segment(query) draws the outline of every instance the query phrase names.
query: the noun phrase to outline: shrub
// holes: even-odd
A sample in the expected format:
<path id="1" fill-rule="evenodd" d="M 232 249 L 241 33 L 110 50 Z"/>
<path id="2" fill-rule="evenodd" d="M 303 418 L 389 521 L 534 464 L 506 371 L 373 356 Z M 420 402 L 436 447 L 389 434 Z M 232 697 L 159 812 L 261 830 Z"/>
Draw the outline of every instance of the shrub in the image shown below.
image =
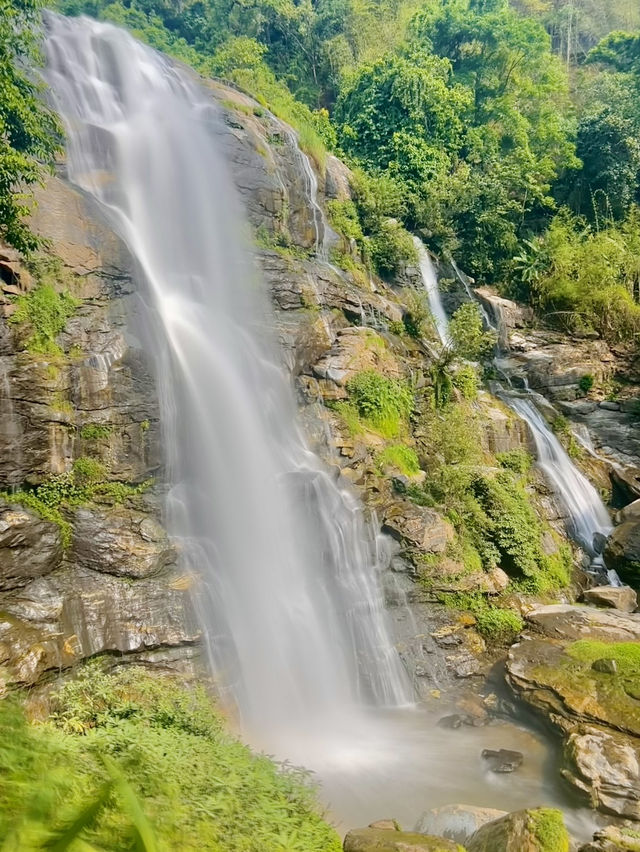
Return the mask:
<path id="1" fill-rule="evenodd" d="M 493 644 L 512 644 L 524 627 L 524 622 L 520 614 L 513 610 L 489 606 L 474 612 L 478 632 L 486 639 Z"/>
<path id="2" fill-rule="evenodd" d="M 80 303 L 67 292 L 60 293 L 50 284 L 43 284 L 17 298 L 15 311 L 9 321 L 13 324 L 26 323 L 31 332 L 27 340 L 27 348 L 31 353 L 53 355 L 60 354 L 61 350 L 56 341 L 57 336 L 63 331 L 68 319 L 72 316 Z"/>
<path id="3" fill-rule="evenodd" d="M 392 278 L 399 274 L 405 267 L 417 263 L 417 253 L 410 234 L 395 220 L 388 219 L 382 221 L 377 229 L 367 240 L 368 253 L 375 269 L 384 278 Z"/>
<path id="4" fill-rule="evenodd" d="M 113 427 L 109 425 L 95 424 L 87 424 L 80 429 L 80 437 L 85 440 L 99 440 L 107 438 L 113 433 Z"/>
<path id="5" fill-rule="evenodd" d="M 466 365 L 461 367 L 453 373 L 451 379 L 454 387 L 459 390 L 463 397 L 470 402 L 477 398 L 478 390 L 478 378 L 476 370 L 471 365 Z"/>
<path id="6" fill-rule="evenodd" d="M 74 822 L 79 823 L 79 841 L 95 849 L 179 849 L 183 852 L 282 852 L 340 852 L 339 838 L 317 811 L 314 794 L 301 771 L 279 768 L 267 757 L 255 755 L 223 731 L 222 721 L 201 689 L 187 692 L 173 677 L 153 675 L 141 667 L 129 667 L 109 675 L 94 664 L 85 667 L 53 696 L 53 717 L 44 725 L 28 725 L 16 701 L 0 701 L 0 836 L 14 842 L 8 847 L 31 852 L 44 848 L 65 849 Z"/>
<path id="7" fill-rule="evenodd" d="M 410 288 L 405 288 L 402 292 L 403 301 L 405 306 L 405 311 L 403 315 L 403 322 L 404 328 L 407 334 L 414 339 L 420 339 L 426 336 L 433 323 L 431 314 L 428 303 L 428 298 L 425 292 L 417 291 Z"/>
<path id="8" fill-rule="evenodd" d="M 449 335 L 456 355 L 463 358 L 474 361 L 480 361 L 490 357 L 496 342 L 495 335 L 491 332 L 485 332 L 480 307 L 474 302 L 466 302 L 453 314 L 449 326 Z"/>
<path id="9" fill-rule="evenodd" d="M 393 438 L 405 430 L 414 404 L 413 394 L 406 381 L 387 378 L 371 369 L 357 374 L 348 381 L 347 388 L 350 398 L 359 416 L 369 425 L 385 437 Z"/>
<path id="10" fill-rule="evenodd" d="M 501 467 L 508 469 L 518 474 L 523 475 L 527 474 L 530 470 L 533 463 L 533 458 L 527 450 L 520 448 L 496 454 L 496 458 Z"/>
<path id="11" fill-rule="evenodd" d="M 578 387 L 582 393 L 587 394 L 591 391 L 594 385 L 595 381 L 593 375 L 588 374 L 581 377 L 578 383 Z"/>
<path id="12" fill-rule="evenodd" d="M 415 450 L 404 445 L 393 445 L 387 447 L 377 454 L 376 461 L 379 470 L 383 472 L 386 467 L 391 467 L 396 469 L 401 473 L 407 476 L 412 476 L 420 472 L 420 468 L 419 461 L 417 456 Z"/>
<path id="13" fill-rule="evenodd" d="M 337 232 L 348 240 L 354 240 L 360 248 L 364 245 L 364 237 L 360 223 L 357 209 L 353 201 L 349 200 L 330 200 L 327 205 L 327 209 L 330 223 Z"/>

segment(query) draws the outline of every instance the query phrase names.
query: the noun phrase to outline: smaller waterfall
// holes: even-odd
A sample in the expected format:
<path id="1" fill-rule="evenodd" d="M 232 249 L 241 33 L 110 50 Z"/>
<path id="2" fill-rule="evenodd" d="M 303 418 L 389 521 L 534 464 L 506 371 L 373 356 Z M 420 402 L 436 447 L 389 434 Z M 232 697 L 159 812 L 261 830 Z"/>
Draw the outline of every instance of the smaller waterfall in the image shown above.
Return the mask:
<path id="1" fill-rule="evenodd" d="M 430 255 L 423 243 L 418 237 L 414 235 L 413 240 L 418 254 L 420 271 L 424 287 L 427 294 L 430 310 L 435 323 L 438 334 L 443 345 L 449 344 L 448 318 L 444 310 L 441 299 L 436 272 Z"/>
<path id="2" fill-rule="evenodd" d="M 612 527 L 608 513 L 596 489 L 576 467 L 559 441 L 533 403 L 529 400 L 513 396 L 505 396 L 504 400 L 530 427 L 536 447 L 538 463 L 548 481 L 559 496 L 568 513 L 568 524 L 570 534 L 595 561 L 598 553 L 594 545 L 594 536 L 597 532 L 607 537 Z"/>

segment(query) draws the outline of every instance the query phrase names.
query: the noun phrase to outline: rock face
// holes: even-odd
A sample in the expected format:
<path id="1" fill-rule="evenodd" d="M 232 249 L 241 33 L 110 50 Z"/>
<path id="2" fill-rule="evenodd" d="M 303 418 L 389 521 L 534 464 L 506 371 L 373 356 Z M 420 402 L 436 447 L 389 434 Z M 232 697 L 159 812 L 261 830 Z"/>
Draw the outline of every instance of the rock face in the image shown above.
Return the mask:
<path id="1" fill-rule="evenodd" d="M 616 527 L 607 542 L 604 555 L 607 567 L 618 572 L 621 578 L 636 588 L 640 587 L 640 524 L 638 520 L 631 519 L 623 522 L 620 526 Z"/>
<path id="2" fill-rule="evenodd" d="M 637 608 L 638 603 L 636 591 L 627 586 L 600 586 L 585 590 L 583 596 L 586 602 L 598 606 L 613 608 L 625 612 L 634 612 Z"/>
<path id="3" fill-rule="evenodd" d="M 346 835 L 343 846 L 344 852 L 464 852 L 461 846 L 451 841 L 436 837 L 387 829 L 365 828 L 351 831 Z"/>
<path id="4" fill-rule="evenodd" d="M 26 585 L 33 579 L 47 575 L 61 565 L 63 554 L 60 532 L 57 525 L 43 520 L 20 506 L 0 502 L 0 590 L 5 591 L 15 589 Z"/>
<path id="5" fill-rule="evenodd" d="M 569 852 L 569 837 L 560 812 L 548 809 L 540 809 L 518 811 L 483 825 L 467 842 L 467 852 Z"/>
<path id="6" fill-rule="evenodd" d="M 522 642 L 510 650 L 507 665 L 508 680 L 523 699 L 548 718 L 565 737 L 565 764 L 562 773 L 566 780 L 588 797 L 592 805 L 606 812 L 640 821 L 640 712 L 637 707 L 640 688 L 634 668 L 629 669 L 624 654 L 640 640 L 640 617 L 613 610 L 558 605 L 539 608 L 528 615 L 529 631 Z M 617 643 L 623 643 L 621 652 Z"/>

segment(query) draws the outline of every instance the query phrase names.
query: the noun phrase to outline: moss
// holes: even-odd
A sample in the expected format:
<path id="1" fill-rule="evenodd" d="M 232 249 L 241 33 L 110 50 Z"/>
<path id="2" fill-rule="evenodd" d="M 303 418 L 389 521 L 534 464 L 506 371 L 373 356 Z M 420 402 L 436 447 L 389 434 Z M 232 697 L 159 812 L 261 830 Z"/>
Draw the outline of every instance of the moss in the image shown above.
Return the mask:
<path id="1" fill-rule="evenodd" d="M 58 525 L 62 547 L 66 550 L 70 547 L 72 539 L 72 529 L 71 525 L 64 517 L 60 511 L 56 506 L 49 505 L 38 497 L 37 493 L 23 491 L 19 491 L 14 493 L 0 492 L 0 498 L 10 505 L 19 505 L 29 509 L 42 519 Z"/>
<path id="2" fill-rule="evenodd" d="M 286 258 L 294 260 L 304 260 L 309 258 L 309 252 L 291 243 L 288 233 L 284 232 L 275 233 L 270 231 L 263 226 L 259 226 L 255 235 L 255 243 L 257 247 L 275 252 Z"/>
<path id="3" fill-rule="evenodd" d="M 485 594 L 478 592 L 458 593 L 442 595 L 441 600 L 446 606 L 471 613 L 475 618 L 477 630 L 489 644 L 498 645 L 511 645 L 524 627 L 524 621 L 518 612 L 510 608 L 497 605 L 489 602 Z"/>
<path id="4" fill-rule="evenodd" d="M 512 471 L 521 475 L 526 475 L 530 470 L 533 464 L 533 457 L 527 450 L 520 448 L 496 454 L 496 458 L 501 467 Z"/>
<path id="5" fill-rule="evenodd" d="M 570 844 L 570 838 L 564 823 L 562 813 L 558 810 L 546 808 L 540 808 L 529 812 L 530 829 L 539 845 L 540 852 L 569 852 Z"/>
<path id="6" fill-rule="evenodd" d="M 95 483 L 104 479 L 106 474 L 106 469 L 104 464 L 95 459 L 87 457 L 79 457 L 73 464 L 73 473 L 76 481 L 81 484 L 87 485 L 91 483 Z"/>
<path id="7" fill-rule="evenodd" d="M 385 468 L 390 467 L 394 468 L 406 476 L 413 476 L 420 472 L 419 460 L 414 449 L 401 444 L 389 446 L 376 455 L 376 464 L 380 472 L 384 472 Z"/>

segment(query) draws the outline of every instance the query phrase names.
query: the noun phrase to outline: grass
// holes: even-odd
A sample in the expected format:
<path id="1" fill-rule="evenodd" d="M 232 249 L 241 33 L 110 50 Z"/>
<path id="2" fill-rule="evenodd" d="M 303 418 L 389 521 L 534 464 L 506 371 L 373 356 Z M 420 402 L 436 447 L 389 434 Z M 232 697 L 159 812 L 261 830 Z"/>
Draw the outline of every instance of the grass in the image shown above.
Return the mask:
<path id="1" fill-rule="evenodd" d="M 364 424 L 388 439 L 397 437 L 408 430 L 408 421 L 414 405 L 413 393 L 406 381 L 388 378 L 373 370 L 367 370 L 356 374 L 347 383 L 347 390 L 349 394 L 349 400 Z"/>
<path id="2" fill-rule="evenodd" d="M 100 440 L 108 438 L 114 432 L 114 427 L 110 425 L 96 424 L 87 424 L 80 429 L 80 437 L 85 440 Z"/>
<path id="3" fill-rule="evenodd" d="M 382 472 L 389 467 L 396 470 L 402 474 L 408 476 L 414 476 L 420 472 L 419 460 L 415 451 L 411 448 L 401 444 L 397 444 L 386 447 L 376 455 L 376 465 L 379 471 Z"/>
<path id="4" fill-rule="evenodd" d="M 67 292 L 58 292 L 52 284 L 45 283 L 16 298 L 16 309 L 8 321 L 14 325 L 23 324 L 29 329 L 26 345 L 29 353 L 54 356 L 62 354 L 62 350 L 55 340 L 64 329 L 68 320 L 74 313 L 80 303 Z"/>
<path id="5" fill-rule="evenodd" d="M 208 852 L 340 852 L 340 838 L 319 814 L 313 790 L 303 772 L 274 764 L 269 758 L 256 755 L 224 731 L 223 720 L 202 689 L 187 691 L 175 678 L 153 674 L 140 667 L 129 666 L 110 674 L 94 663 L 77 670 L 75 677 L 54 694 L 50 717 L 42 724 L 29 724 L 17 700 L 0 701 L 0 834 L 6 841 L 4 848 L 32 852 L 43 849 L 103 849 Z M 74 825 L 78 831 L 74 846 L 60 839 L 71 836 Z"/>
<path id="6" fill-rule="evenodd" d="M 486 595 L 479 592 L 446 594 L 442 596 L 442 602 L 447 606 L 471 613 L 475 618 L 477 630 L 490 645 L 511 645 L 515 640 L 524 627 L 524 622 L 518 611 L 505 607 L 501 607 L 488 601 Z"/>

